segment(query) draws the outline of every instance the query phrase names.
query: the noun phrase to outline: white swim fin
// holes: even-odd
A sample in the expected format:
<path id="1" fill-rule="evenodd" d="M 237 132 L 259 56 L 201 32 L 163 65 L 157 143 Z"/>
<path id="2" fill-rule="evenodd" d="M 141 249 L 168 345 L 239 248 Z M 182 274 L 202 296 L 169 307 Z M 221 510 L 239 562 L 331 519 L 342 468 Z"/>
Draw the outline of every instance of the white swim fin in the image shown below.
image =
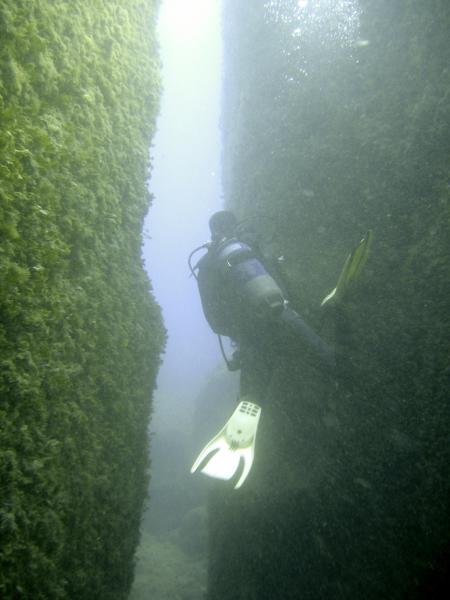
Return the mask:
<path id="1" fill-rule="evenodd" d="M 245 396 L 240 402 L 231 417 L 221 431 L 203 448 L 191 469 L 192 474 L 200 468 L 201 472 L 211 477 L 226 480 L 232 479 L 243 460 L 243 469 L 234 489 L 239 488 L 244 482 L 248 475 L 252 466 L 254 457 L 257 428 L 261 413 L 261 408 Z"/>

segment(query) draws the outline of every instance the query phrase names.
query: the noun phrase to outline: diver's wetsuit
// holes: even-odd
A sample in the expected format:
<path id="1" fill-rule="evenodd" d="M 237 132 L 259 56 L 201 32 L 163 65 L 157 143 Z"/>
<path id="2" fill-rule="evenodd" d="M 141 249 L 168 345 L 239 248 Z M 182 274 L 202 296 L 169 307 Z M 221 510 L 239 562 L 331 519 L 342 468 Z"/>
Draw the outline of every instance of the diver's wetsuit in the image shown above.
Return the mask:
<path id="1" fill-rule="evenodd" d="M 198 273 L 197 278 L 202 305 L 206 319 L 214 332 L 230 338 L 239 345 L 242 365 L 241 382 L 241 393 L 246 393 L 255 387 L 255 381 L 249 382 L 250 372 L 258 371 L 258 386 L 263 392 L 274 362 L 287 355 L 297 356 L 300 351 L 303 358 L 329 375 L 334 375 L 335 365 L 334 350 L 320 338 L 301 316 L 288 305 L 285 294 L 273 275 L 269 273 L 261 258 L 246 244 L 232 238 L 221 240 L 209 246 L 207 254 L 197 263 Z M 257 280 L 264 285 L 255 285 Z"/>

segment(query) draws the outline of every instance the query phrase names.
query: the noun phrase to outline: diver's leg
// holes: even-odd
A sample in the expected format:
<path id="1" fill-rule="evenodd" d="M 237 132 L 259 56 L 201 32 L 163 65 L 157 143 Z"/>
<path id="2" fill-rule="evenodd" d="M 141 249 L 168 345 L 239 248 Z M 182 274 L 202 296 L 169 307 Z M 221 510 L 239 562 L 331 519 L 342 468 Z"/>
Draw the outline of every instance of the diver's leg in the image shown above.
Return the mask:
<path id="1" fill-rule="evenodd" d="M 271 361 L 263 349 L 252 344 L 245 343 L 241 343 L 240 350 L 241 369 L 240 382 L 240 397 L 249 395 L 253 397 L 257 403 L 263 403 L 273 370 L 273 361 Z"/>
<path id="2" fill-rule="evenodd" d="M 330 374 L 334 373 L 336 366 L 336 362 L 334 349 L 325 342 L 303 319 L 296 311 L 286 306 L 279 316 L 280 320 L 288 338 L 293 338 L 293 343 L 295 347 L 298 343 L 301 347 L 302 351 L 306 353 L 307 357 Z M 285 340 L 289 344 L 289 339 Z"/>

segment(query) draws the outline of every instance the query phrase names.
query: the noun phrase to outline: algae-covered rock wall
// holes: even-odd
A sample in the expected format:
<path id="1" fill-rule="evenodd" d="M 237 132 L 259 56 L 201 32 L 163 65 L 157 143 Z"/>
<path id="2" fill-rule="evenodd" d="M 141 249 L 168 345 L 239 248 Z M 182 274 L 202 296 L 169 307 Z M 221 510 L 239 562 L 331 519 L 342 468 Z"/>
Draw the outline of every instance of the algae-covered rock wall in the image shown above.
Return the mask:
<path id="1" fill-rule="evenodd" d="M 148 150 L 154 130 L 159 94 L 159 66 L 154 34 L 156 1 L 66 2 L 4 0 L 0 7 L 0 538 L 0 598 L 48 598 L 125 599 L 131 583 L 139 523 L 148 482 L 147 428 L 152 393 L 164 338 L 160 312 L 152 296 L 140 258 L 142 222 L 150 201 L 146 183 L 149 173 Z"/>
<path id="2" fill-rule="evenodd" d="M 254 469 L 241 491 L 225 491 L 219 483 L 211 502 L 210 600 L 354 598 L 436 598 L 448 584 L 450 516 L 449 449 L 450 408 L 448 403 L 450 262 L 449 199 L 449 5 L 444 0 L 387 2 L 241 2 L 230 0 L 224 8 L 225 69 L 223 129 L 225 202 L 243 219 L 249 218 L 267 252 L 285 257 L 283 269 L 293 306 L 339 350 L 337 379 L 330 383 L 298 356 L 274 361 L 267 380 Z M 372 253 L 360 278 L 348 294 L 343 311 L 320 311 L 320 301 L 334 286 L 347 253 L 370 227 L 374 234 Z"/>

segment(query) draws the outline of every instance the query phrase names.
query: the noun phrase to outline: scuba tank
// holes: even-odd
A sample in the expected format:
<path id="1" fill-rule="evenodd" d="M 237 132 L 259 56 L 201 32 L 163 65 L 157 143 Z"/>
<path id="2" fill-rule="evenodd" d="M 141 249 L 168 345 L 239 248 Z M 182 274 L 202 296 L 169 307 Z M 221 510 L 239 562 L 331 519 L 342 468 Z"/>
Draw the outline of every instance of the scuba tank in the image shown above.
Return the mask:
<path id="1" fill-rule="evenodd" d="M 249 245 L 234 238 L 223 240 L 215 250 L 217 265 L 223 277 L 230 285 L 243 301 L 247 301 L 260 316 L 275 316 L 282 312 L 285 305 L 285 299 L 280 287 L 254 252 Z"/>
<path id="2" fill-rule="evenodd" d="M 197 281 L 204 314 L 211 328 L 218 336 L 222 354 L 229 370 L 233 371 L 240 368 L 239 350 L 235 351 L 231 359 L 227 357 L 220 336 L 226 336 L 235 341 L 240 339 L 243 331 L 252 329 L 257 325 L 253 318 L 264 321 L 274 320 L 283 312 L 287 302 L 281 287 L 272 276 L 259 257 L 259 253 L 252 249 L 250 245 L 232 236 L 223 235 L 219 237 L 216 231 L 213 240 L 194 249 L 189 255 L 188 263 L 191 274 Z M 193 267 L 192 257 L 201 250 L 208 250 Z"/>

